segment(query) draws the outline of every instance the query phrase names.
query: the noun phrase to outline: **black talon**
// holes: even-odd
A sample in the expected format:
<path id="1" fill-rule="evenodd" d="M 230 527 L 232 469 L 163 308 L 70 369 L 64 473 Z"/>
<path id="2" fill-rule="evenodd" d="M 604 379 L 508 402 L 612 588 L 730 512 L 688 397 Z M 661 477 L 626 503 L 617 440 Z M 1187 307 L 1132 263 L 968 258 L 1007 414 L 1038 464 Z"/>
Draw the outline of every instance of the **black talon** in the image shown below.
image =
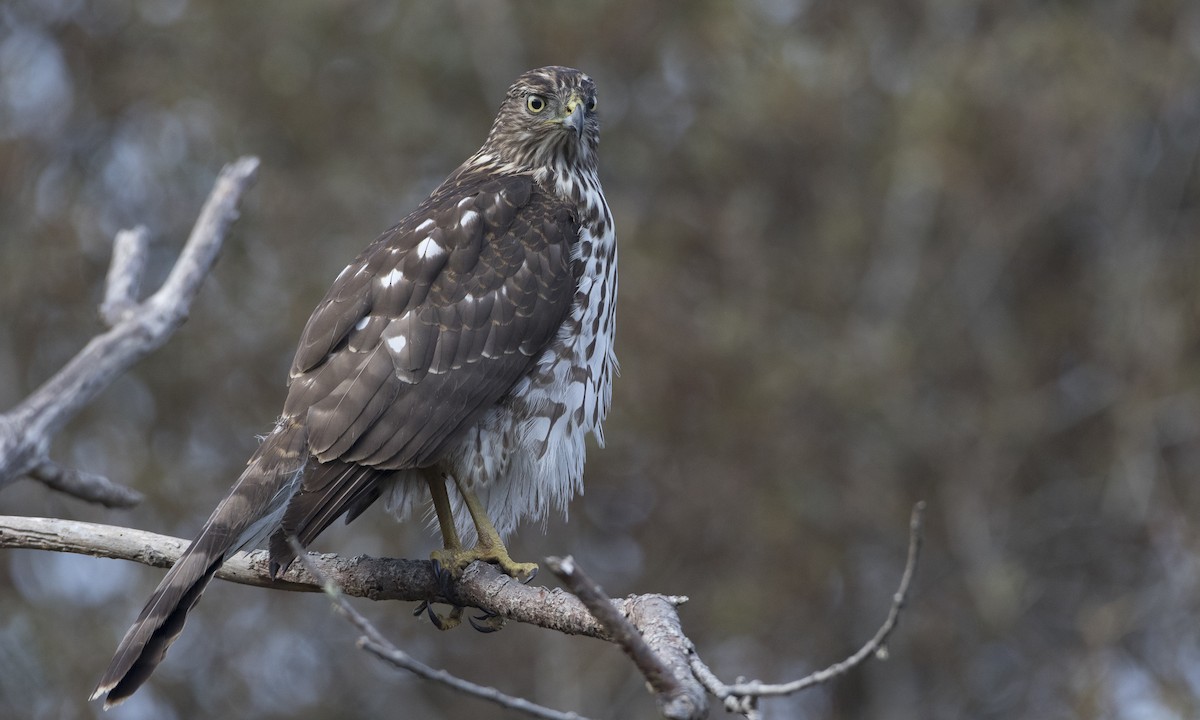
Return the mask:
<path id="1" fill-rule="evenodd" d="M 445 619 L 434 611 L 431 604 L 426 603 L 426 612 L 430 620 L 436 628 L 443 631 L 457 626 L 461 623 L 461 617 L 463 613 L 463 608 L 459 606 L 453 606 L 449 615 Z"/>
<path id="2" fill-rule="evenodd" d="M 491 611 L 484 610 L 481 615 L 467 618 L 471 625 L 478 632 L 487 634 L 495 632 L 499 630 L 504 626 L 505 618 L 499 614 Z"/>
<path id="3" fill-rule="evenodd" d="M 477 620 L 482 620 L 487 616 L 480 616 L 479 618 L 469 617 L 468 619 L 472 627 L 477 631 L 481 633 L 488 634 L 495 632 L 501 628 L 488 625 L 482 625 L 477 622 Z"/>
<path id="4" fill-rule="evenodd" d="M 430 599 L 419 603 L 413 613 L 414 616 L 419 616 L 423 613 L 427 614 L 433 625 L 440 630 L 445 630 L 458 625 L 463 610 L 461 606 L 451 605 L 452 609 L 448 618 L 443 618 L 432 607 L 434 600 Z M 455 583 L 454 577 L 442 567 L 441 563 L 435 559 L 431 559 L 431 566 L 435 581 L 439 588 L 442 599 L 450 596 Z M 447 620 L 453 620 L 453 623 L 447 626 Z"/>
<path id="5" fill-rule="evenodd" d="M 525 579 L 519 582 L 526 585 L 535 579 L 538 573 L 538 567 L 534 567 L 530 575 Z"/>
<path id="6" fill-rule="evenodd" d="M 453 574 L 443 568 L 440 562 L 435 559 L 431 560 L 434 577 L 443 597 L 446 598 L 451 596 L 457 581 Z"/>

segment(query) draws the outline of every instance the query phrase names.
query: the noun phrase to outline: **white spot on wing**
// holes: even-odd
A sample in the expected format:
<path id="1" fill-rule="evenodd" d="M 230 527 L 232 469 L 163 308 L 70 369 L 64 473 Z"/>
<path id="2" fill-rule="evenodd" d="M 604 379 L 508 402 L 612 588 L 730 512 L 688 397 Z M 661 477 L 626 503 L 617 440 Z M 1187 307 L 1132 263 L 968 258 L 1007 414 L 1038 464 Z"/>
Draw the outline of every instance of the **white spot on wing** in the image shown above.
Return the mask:
<path id="1" fill-rule="evenodd" d="M 460 226 L 465 228 L 467 226 L 475 224 L 479 219 L 479 213 L 474 210 L 469 210 L 464 212 L 460 220 Z"/>
<path id="2" fill-rule="evenodd" d="M 403 274 L 401 270 L 397 268 L 380 278 L 380 283 L 383 288 L 389 288 L 401 281 L 403 278 Z"/>
<path id="3" fill-rule="evenodd" d="M 364 316 L 355 324 L 355 329 L 360 331 L 364 329 L 368 324 L 370 320 L 370 316 Z"/>
<path id="4" fill-rule="evenodd" d="M 402 335 L 386 339 L 386 343 L 392 352 L 398 354 L 402 352 L 407 345 L 407 341 L 406 337 Z"/>
<path id="5" fill-rule="evenodd" d="M 434 255 L 444 254 L 444 249 L 431 237 L 427 237 L 417 245 L 416 251 L 421 259 L 426 259 Z"/>
<path id="6" fill-rule="evenodd" d="M 424 221 L 415 228 L 415 233 L 423 233 L 428 231 L 437 225 L 433 219 L 427 219 Z"/>

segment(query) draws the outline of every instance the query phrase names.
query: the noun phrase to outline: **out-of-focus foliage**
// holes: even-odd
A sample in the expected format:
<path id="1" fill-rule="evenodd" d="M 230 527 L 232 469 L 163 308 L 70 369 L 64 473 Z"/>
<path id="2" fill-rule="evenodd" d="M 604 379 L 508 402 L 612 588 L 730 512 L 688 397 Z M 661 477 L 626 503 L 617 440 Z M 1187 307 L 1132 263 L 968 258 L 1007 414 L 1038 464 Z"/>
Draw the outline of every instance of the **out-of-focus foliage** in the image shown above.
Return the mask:
<path id="1" fill-rule="evenodd" d="M 523 69 L 551 63 L 581 67 L 598 81 L 603 119 L 602 174 L 622 244 L 617 352 L 622 362 L 604 451 L 593 450 L 570 521 L 522 531 L 511 547 L 520 559 L 573 552 L 612 594 L 657 591 L 690 595 L 683 623 L 719 674 L 788 680 L 848 654 L 881 622 L 902 566 L 908 510 L 917 498 L 930 501 L 925 560 L 888 659 L 797 698 L 765 703 L 767 718 L 1194 718 L 1200 710 L 1200 271 L 1200 4 L 1183 0 L 1040 2 L 911 0 L 579 3 L 201 2 L 182 0 L 8 0 L 0 19 L 0 408 L 28 394 L 98 330 L 95 311 L 114 231 L 145 222 L 156 236 L 154 281 L 174 256 L 220 164 L 244 152 L 262 156 L 261 178 L 188 323 L 168 346 L 121 380 L 56 441 L 55 457 L 144 490 L 148 501 L 131 512 L 103 511 L 22 482 L 0 494 L 0 512 L 81 518 L 192 536 L 281 406 L 289 355 L 308 312 L 343 265 L 479 145 L 506 85 Z M 167 662 L 137 697 L 107 718 L 474 717 L 491 709 L 383 668 L 353 647 L 353 635 L 320 597 L 214 585 Z M 12 551 L 0 556 L 0 717 L 100 716 L 83 700 L 160 571 L 83 557 Z M 615 647 L 514 625 L 498 635 L 435 631 L 400 605 L 359 603 L 398 644 L 430 663 L 556 707 L 607 718 L 652 717 L 654 704 Z M 378 510 L 321 538 L 318 550 L 422 557 L 437 543 L 424 527 L 398 527 Z"/>

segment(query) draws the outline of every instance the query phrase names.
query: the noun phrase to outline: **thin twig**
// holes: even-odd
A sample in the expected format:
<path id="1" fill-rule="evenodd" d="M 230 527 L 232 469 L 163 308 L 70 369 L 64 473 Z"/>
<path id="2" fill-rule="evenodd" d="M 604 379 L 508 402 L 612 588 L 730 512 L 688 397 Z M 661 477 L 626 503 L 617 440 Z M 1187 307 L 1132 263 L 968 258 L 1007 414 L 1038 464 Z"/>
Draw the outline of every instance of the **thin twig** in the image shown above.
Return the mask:
<path id="1" fill-rule="evenodd" d="M 925 502 L 921 501 L 914 506 L 911 516 L 907 560 L 901 580 L 884 623 L 867 643 L 851 656 L 824 669 L 794 681 L 780 684 L 767 684 L 757 681 L 724 685 L 692 650 L 691 661 L 692 670 L 709 691 L 724 702 L 727 710 L 744 714 L 755 711 L 752 699 L 765 697 L 789 695 L 828 681 L 849 671 L 871 657 L 886 658 L 886 641 L 897 625 L 900 615 L 906 604 L 911 583 L 918 563 L 921 545 Z"/>
<path id="2" fill-rule="evenodd" d="M 439 683 L 454 690 L 542 720 L 587 720 L 575 712 L 562 712 L 541 706 L 524 699 L 511 696 L 491 687 L 478 685 L 457 677 L 444 670 L 435 669 L 422 663 L 393 645 L 362 615 L 353 608 L 335 583 L 327 578 L 310 558 L 305 550 L 293 537 L 288 540 L 302 565 L 320 583 L 338 611 L 363 634 L 356 644 L 397 668 L 409 671 L 425 679 Z"/>
<path id="3" fill-rule="evenodd" d="M 608 630 L 610 636 L 627 654 L 645 677 L 656 695 L 660 711 L 667 718 L 685 719 L 702 717 L 707 711 L 707 704 L 702 688 L 696 685 L 686 665 L 682 666 L 682 672 L 673 671 L 650 646 L 636 627 L 615 608 L 611 600 L 603 591 L 578 565 L 572 557 L 547 557 L 544 563 L 584 604 L 600 624 Z M 669 614 L 675 615 L 672 607 Z"/>

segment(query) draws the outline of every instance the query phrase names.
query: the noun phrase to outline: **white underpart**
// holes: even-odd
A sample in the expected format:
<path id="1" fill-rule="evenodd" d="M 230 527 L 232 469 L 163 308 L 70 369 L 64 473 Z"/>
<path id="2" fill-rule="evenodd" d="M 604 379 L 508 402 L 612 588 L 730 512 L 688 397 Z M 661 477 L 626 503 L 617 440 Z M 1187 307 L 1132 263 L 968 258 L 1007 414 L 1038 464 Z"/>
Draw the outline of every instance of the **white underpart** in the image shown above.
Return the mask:
<path id="1" fill-rule="evenodd" d="M 609 409 L 616 361 L 613 351 L 616 294 L 615 237 L 610 214 L 604 202 L 597 177 L 588 177 L 578 216 L 606 218 L 606 232 L 599 235 L 591 225 L 583 227 L 572 255 L 583 263 L 584 273 L 577 286 L 575 302 L 554 343 L 538 358 L 536 370 L 517 384 L 507 401 L 489 410 L 444 462 L 425 472 L 458 478 L 477 493 L 500 534 L 505 537 L 524 519 L 543 521 L 551 507 L 565 514 L 569 500 L 581 491 L 588 432 L 603 446 L 602 423 Z M 400 477 L 384 497 L 388 509 L 402 519 L 412 513 L 428 513 L 429 494 L 418 470 Z M 464 545 L 475 542 L 476 532 L 452 480 L 447 479 L 457 528 Z M 584 361 L 589 358 L 584 379 L 573 379 L 571 369 Z M 560 195 L 570 197 L 571 182 L 559 179 L 555 188 Z M 562 406 L 562 413 L 552 418 L 546 410 Z M 586 348 L 595 341 L 595 352 L 589 356 Z"/>

